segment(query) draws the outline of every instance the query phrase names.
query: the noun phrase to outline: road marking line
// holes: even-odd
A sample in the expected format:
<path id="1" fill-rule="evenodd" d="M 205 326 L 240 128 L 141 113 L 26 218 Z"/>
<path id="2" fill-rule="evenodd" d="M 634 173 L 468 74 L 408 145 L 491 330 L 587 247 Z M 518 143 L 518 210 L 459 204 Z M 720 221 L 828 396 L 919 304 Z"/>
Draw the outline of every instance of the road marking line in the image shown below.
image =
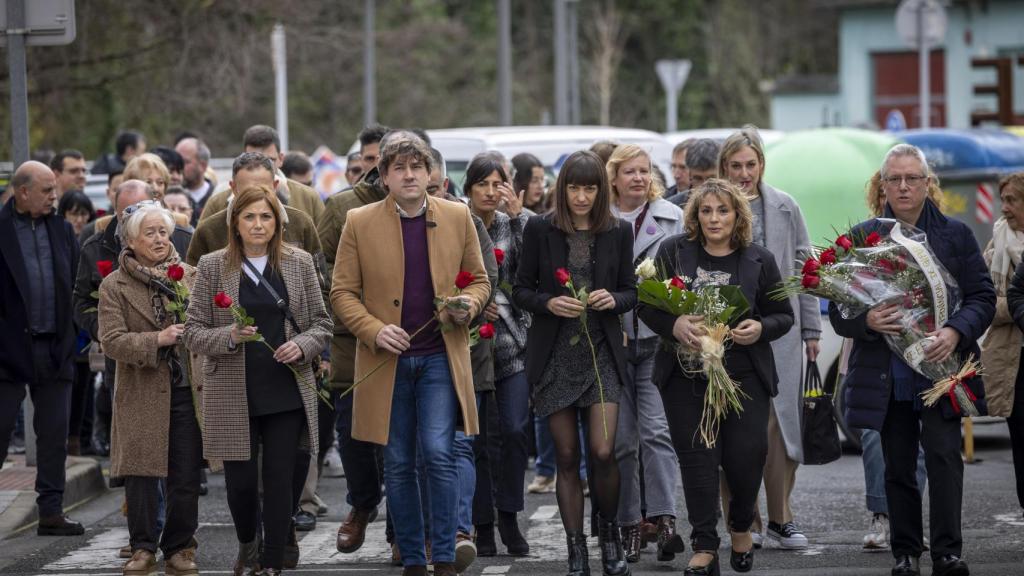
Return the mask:
<path id="1" fill-rule="evenodd" d="M 995 515 L 994 518 L 997 522 L 1019 527 L 1024 527 L 1024 520 L 1019 514 L 1013 513 L 1003 514 Z"/>
<path id="2" fill-rule="evenodd" d="M 826 548 L 822 545 L 809 545 L 808 547 L 797 551 L 797 555 L 808 556 L 814 556 L 821 555 Z"/>
<path id="3" fill-rule="evenodd" d="M 558 515 L 558 507 L 555 505 L 543 505 L 538 507 L 534 513 L 528 518 L 532 521 L 537 520 L 548 520 L 554 518 Z"/>
<path id="4" fill-rule="evenodd" d="M 367 527 L 363 546 L 354 553 L 348 554 L 339 552 L 336 547 L 337 530 L 342 523 L 336 522 L 318 522 L 315 530 L 309 532 L 299 541 L 300 551 L 300 564 L 311 564 L 320 565 L 324 564 L 373 563 L 381 563 L 389 561 L 391 556 L 391 550 L 385 539 L 385 523 L 382 516 L 377 522 L 370 523 Z"/>
<path id="5" fill-rule="evenodd" d="M 495 574 L 495 575 L 507 573 L 510 569 L 512 565 L 504 565 L 502 566 L 488 566 L 483 568 L 482 574 Z"/>
<path id="6" fill-rule="evenodd" d="M 128 529 L 119 527 L 105 530 L 89 539 L 85 546 L 76 549 L 69 552 L 62 557 L 44 566 L 43 570 L 85 570 L 101 568 L 121 568 L 126 560 L 118 558 L 118 550 L 128 542 L 129 536 Z"/>

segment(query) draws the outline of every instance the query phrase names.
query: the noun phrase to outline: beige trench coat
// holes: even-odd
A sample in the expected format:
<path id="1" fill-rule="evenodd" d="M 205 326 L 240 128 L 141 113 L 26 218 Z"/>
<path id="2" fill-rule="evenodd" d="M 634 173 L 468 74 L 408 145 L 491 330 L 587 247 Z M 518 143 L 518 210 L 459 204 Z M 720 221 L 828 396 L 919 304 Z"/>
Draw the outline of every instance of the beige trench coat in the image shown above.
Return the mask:
<path id="1" fill-rule="evenodd" d="M 999 290 L 997 282 L 997 297 L 995 315 L 991 326 L 982 338 L 981 351 L 981 359 L 984 372 L 985 392 L 989 415 L 999 417 L 1009 417 L 1013 408 L 1016 381 L 1024 335 L 1014 321 L 1008 308 L 1005 288 Z M 983 254 L 987 265 L 991 266 L 994 247 L 991 239 Z M 1008 286 L 1014 272 L 1011 268 L 1009 277 L 1004 285 Z"/>

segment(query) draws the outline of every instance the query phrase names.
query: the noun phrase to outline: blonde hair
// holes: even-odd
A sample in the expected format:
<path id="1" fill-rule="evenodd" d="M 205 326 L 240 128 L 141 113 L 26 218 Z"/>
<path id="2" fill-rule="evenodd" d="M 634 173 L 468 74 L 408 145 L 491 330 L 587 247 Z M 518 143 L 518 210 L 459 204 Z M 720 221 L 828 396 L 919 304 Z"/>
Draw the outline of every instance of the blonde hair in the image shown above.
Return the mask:
<path id="1" fill-rule="evenodd" d="M 691 190 L 688 200 L 684 209 L 684 221 L 686 238 L 691 241 L 699 241 L 704 245 L 705 239 L 700 227 L 699 214 L 701 204 L 706 197 L 713 195 L 721 200 L 728 199 L 736 215 L 730 245 L 734 248 L 744 248 L 752 244 L 753 230 L 753 216 L 748 199 L 739 187 L 722 178 L 710 178 L 699 187 Z"/>
<path id="2" fill-rule="evenodd" d="M 617 200 L 619 195 L 614 183 L 618 171 L 622 164 L 641 157 L 647 160 L 650 171 L 650 182 L 646 200 L 650 202 L 662 197 L 665 191 L 664 186 L 660 180 L 655 176 L 654 167 L 649 154 L 642 148 L 635 144 L 625 144 L 616 147 L 607 161 L 606 166 L 607 176 L 613 198 Z"/>
<path id="3" fill-rule="evenodd" d="M 126 166 L 123 173 L 124 180 L 139 180 L 145 182 L 145 173 L 151 170 L 156 170 L 164 182 L 164 190 L 160 192 L 160 197 L 155 199 L 161 200 L 162 196 L 170 182 L 170 175 L 166 165 L 160 157 L 155 154 L 146 152 L 131 159 Z"/>
<path id="4" fill-rule="evenodd" d="M 271 187 L 264 185 L 251 185 L 235 195 L 228 208 L 228 244 L 226 250 L 227 261 L 230 267 L 240 268 L 244 254 L 244 247 L 238 229 L 238 223 L 241 212 L 246 208 L 262 200 L 267 202 L 275 216 L 274 233 L 269 242 L 267 252 L 269 265 L 274 269 L 280 261 L 283 248 L 283 239 L 284 225 L 287 220 L 282 206 L 275 192 Z"/>
<path id="5" fill-rule="evenodd" d="M 741 151 L 745 147 L 750 147 L 757 155 L 760 165 L 759 184 L 763 179 L 765 164 L 765 158 L 763 142 L 759 134 L 757 127 L 751 124 L 747 124 L 738 131 L 729 136 L 722 145 L 718 159 L 718 178 L 728 179 L 727 163 L 730 157 Z"/>

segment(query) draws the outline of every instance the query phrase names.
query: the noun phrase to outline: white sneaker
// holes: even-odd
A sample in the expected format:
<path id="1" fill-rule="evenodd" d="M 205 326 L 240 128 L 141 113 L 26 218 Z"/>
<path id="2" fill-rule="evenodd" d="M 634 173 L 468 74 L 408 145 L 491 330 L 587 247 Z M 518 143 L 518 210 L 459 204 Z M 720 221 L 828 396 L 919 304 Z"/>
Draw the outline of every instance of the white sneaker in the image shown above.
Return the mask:
<path id="1" fill-rule="evenodd" d="M 333 445 L 325 455 L 322 474 L 325 477 L 330 477 L 332 478 L 345 476 L 339 452 Z"/>
<path id="2" fill-rule="evenodd" d="M 778 542 L 783 549 L 805 549 L 808 545 L 808 541 L 806 537 L 794 522 L 787 522 L 781 526 L 772 522 L 768 522 L 767 535 Z"/>
<path id="3" fill-rule="evenodd" d="M 889 520 L 886 514 L 877 513 L 873 515 L 869 531 L 863 538 L 863 549 L 872 551 L 885 550 L 889 548 Z"/>
<path id="4" fill-rule="evenodd" d="M 456 538 L 455 555 L 454 565 L 457 573 L 462 573 L 474 562 L 477 556 L 477 549 L 471 537 L 462 533 L 458 533 Z"/>
<path id="5" fill-rule="evenodd" d="M 759 532 L 751 531 L 750 533 L 753 544 L 754 549 L 762 549 L 764 542 L 764 538 L 763 534 Z"/>
<path id="6" fill-rule="evenodd" d="M 556 484 L 554 475 L 550 477 L 539 475 L 538 474 L 527 488 L 528 493 L 539 494 L 554 493 Z"/>

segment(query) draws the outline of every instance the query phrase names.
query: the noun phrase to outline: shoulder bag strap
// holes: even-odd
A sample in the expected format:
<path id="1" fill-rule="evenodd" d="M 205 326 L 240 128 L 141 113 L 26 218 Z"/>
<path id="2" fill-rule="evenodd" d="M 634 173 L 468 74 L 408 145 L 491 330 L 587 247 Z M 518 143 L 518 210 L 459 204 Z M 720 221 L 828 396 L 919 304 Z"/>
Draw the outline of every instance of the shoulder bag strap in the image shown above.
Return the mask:
<path id="1" fill-rule="evenodd" d="M 277 306 L 284 314 L 293 327 L 297 334 L 302 332 L 297 323 L 287 303 L 279 295 L 264 275 L 258 271 L 252 263 L 248 259 L 243 257 L 243 262 L 253 274 L 263 279 L 260 283 L 266 290 L 275 302 Z"/>

